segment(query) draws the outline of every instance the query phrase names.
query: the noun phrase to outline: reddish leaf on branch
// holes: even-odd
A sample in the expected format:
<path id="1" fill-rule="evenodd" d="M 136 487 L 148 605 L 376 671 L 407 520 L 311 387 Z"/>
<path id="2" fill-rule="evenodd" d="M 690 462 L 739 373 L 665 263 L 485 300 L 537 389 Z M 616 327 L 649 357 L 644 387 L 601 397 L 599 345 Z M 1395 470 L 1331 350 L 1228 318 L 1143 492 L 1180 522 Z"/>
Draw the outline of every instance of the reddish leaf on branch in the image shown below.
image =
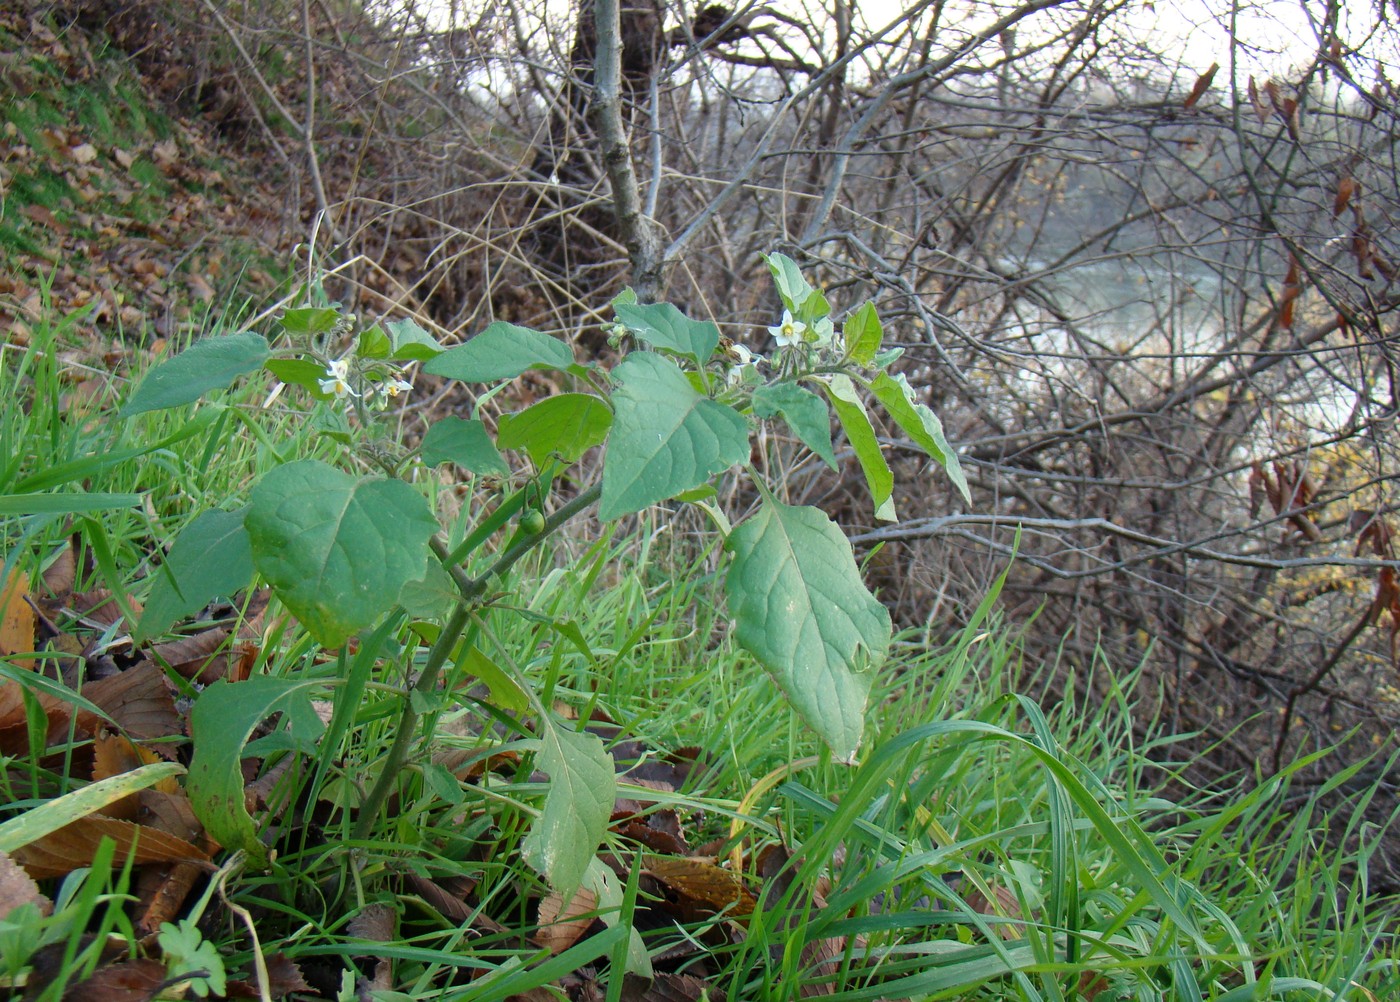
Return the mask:
<path id="1" fill-rule="evenodd" d="M 1183 107 L 1188 110 L 1195 106 L 1211 85 L 1214 77 L 1219 68 L 1218 62 L 1213 62 L 1209 68 L 1198 77 L 1190 93 L 1183 103 Z"/>

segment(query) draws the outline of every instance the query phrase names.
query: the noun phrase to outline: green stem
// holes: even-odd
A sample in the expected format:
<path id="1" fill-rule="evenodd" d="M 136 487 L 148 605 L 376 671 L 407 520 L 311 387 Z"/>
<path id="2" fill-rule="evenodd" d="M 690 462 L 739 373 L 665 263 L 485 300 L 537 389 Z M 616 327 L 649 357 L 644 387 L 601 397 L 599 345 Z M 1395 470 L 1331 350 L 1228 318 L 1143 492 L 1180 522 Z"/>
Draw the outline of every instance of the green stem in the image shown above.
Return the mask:
<path id="1" fill-rule="evenodd" d="M 492 578 L 507 571 L 551 533 L 596 502 L 601 495 L 601 485 L 594 485 L 548 516 L 544 531 L 510 547 L 487 571 L 475 578 L 468 577 L 460 568 L 450 564 L 446 566 L 462 596 L 455 606 L 430 650 L 423 668 L 413 688 L 419 694 L 427 695 L 435 690 L 443 666 L 474 611 L 476 601 L 485 591 Z M 416 734 L 419 717 L 411 697 L 403 698 L 398 728 L 379 775 L 362 805 L 352 834 L 354 839 L 363 840 L 369 837 L 407 759 Z M 431 540 L 432 547 L 440 560 L 450 555 L 441 541 Z"/>
<path id="2" fill-rule="evenodd" d="M 379 775 L 361 807 L 353 833 L 356 841 L 368 838 L 407 758 L 416 732 L 418 716 L 411 697 L 404 697 L 398 729 Z M 435 689 L 441 669 L 457 640 L 464 630 L 472 611 L 467 603 L 456 605 L 429 652 L 425 665 L 414 687 L 419 693 L 430 693 Z"/>

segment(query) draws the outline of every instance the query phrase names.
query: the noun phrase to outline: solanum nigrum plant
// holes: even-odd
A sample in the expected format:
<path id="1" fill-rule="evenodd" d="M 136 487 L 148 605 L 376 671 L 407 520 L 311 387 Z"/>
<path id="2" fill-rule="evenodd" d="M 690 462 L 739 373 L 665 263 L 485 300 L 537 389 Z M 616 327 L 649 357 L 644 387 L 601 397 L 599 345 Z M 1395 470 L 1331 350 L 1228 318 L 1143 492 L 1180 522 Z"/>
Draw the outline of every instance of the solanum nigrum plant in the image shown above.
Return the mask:
<path id="1" fill-rule="evenodd" d="M 151 590 L 137 635 L 156 634 L 216 596 L 232 594 L 260 578 L 321 648 L 335 652 L 339 676 L 328 725 L 310 706 L 326 679 L 264 676 L 205 688 L 191 713 L 195 752 L 187 788 L 210 835 L 258 865 L 268 854 L 244 805 L 239 759 L 257 724 L 277 710 L 291 717 L 293 734 L 343 736 L 375 665 L 397 660 L 405 683 L 394 742 L 358 799 L 356 835 L 368 835 L 401 777 L 427 746 L 420 718 L 469 674 L 511 691 L 533 720 L 537 766 L 553 780 L 524 846 L 526 857 L 566 898 L 580 883 L 606 830 L 615 795 L 614 766 L 599 738 L 558 720 L 505 657 L 495 657 L 481 618 L 488 602 L 500 602 L 505 572 L 571 520 L 591 511 L 605 523 L 665 502 L 704 506 L 723 541 L 725 592 L 735 640 L 761 663 L 800 715 L 842 761 L 855 759 L 873 676 L 891 644 L 890 615 L 862 581 L 849 541 L 818 507 L 788 505 L 750 464 L 751 440 L 765 422 L 779 422 L 833 470 L 832 411 L 861 467 L 879 518 L 893 519 L 892 480 L 866 409 L 875 403 L 967 493 L 965 479 L 936 417 L 890 367 L 900 351 L 882 349 L 883 327 L 871 303 L 848 312 L 838 329 L 827 299 L 783 254 L 766 257 L 784 308 L 768 359 L 667 303 L 643 304 L 628 292 L 616 298 L 610 338 L 626 351 L 612 368 L 578 361 L 568 343 L 544 333 L 500 321 L 447 350 L 410 320 L 363 326 L 335 306 L 285 310 L 273 339 L 252 331 L 204 339 L 151 372 L 124 408 L 125 415 L 187 404 L 261 368 L 315 400 L 313 418 L 342 445 L 337 464 L 307 458 L 278 465 L 252 486 L 244 506 L 199 514 L 176 539 Z M 479 418 L 441 417 L 412 449 L 382 436 L 383 412 L 411 388 L 407 367 L 447 379 L 495 387 L 535 370 L 556 370 L 572 388 L 501 416 L 493 429 Z M 499 497 L 473 525 L 443 524 L 413 480 L 416 468 L 451 463 L 494 485 Z M 760 499 L 752 513 L 733 526 L 712 502 L 714 480 L 738 468 L 751 478 Z M 602 449 L 601 474 L 580 484 L 576 464 L 593 449 Z M 569 471 L 571 496 L 550 508 L 550 490 Z M 509 585 L 528 599 L 529 577 L 514 577 Z"/>

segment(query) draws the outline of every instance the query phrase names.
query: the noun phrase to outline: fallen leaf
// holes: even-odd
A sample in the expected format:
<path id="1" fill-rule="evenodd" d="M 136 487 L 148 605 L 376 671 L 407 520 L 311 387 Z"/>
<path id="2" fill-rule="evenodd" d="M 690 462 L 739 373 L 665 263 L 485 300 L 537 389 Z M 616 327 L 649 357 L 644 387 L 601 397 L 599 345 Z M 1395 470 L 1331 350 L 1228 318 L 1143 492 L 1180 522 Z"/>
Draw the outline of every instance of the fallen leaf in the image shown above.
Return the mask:
<path id="1" fill-rule="evenodd" d="M 557 891 L 551 890 L 540 903 L 538 917 L 539 928 L 530 936 L 531 940 L 556 955 L 575 944 L 587 931 L 594 921 L 593 913 L 597 907 L 596 894 L 581 887 L 566 904 Z"/>
<path id="2" fill-rule="evenodd" d="M 0 656 L 8 656 L 18 653 L 28 653 L 34 651 L 36 621 L 33 609 L 29 602 L 28 575 L 16 568 L 10 574 L 0 595 Z M 9 662 L 18 667 L 32 670 L 35 660 L 28 658 L 11 658 Z"/>
<path id="3" fill-rule="evenodd" d="M 81 694 L 106 713 L 130 737 L 143 740 L 184 735 L 184 723 L 175 706 L 170 684 L 162 672 L 151 661 L 142 661 L 131 668 L 109 677 L 82 686 Z M 79 712 L 79 725 L 90 734 L 96 734 L 103 722 L 86 712 Z M 174 750 L 162 744 L 161 753 L 173 755 Z"/>
<path id="4" fill-rule="evenodd" d="M 155 998 L 165 988 L 178 982 L 167 977 L 165 965 L 158 961 L 147 958 L 138 958 L 101 967 L 88 978 L 69 986 L 63 996 L 65 1002 L 84 1000 L 88 1002 L 146 1002 Z"/>
<path id="5" fill-rule="evenodd" d="M 101 839 L 109 836 L 116 844 L 116 859 L 124 860 L 130 853 L 135 864 L 178 861 L 208 861 L 208 854 L 190 843 L 158 830 L 127 821 L 90 814 L 15 851 L 14 857 L 36 880 L 63 876 L 75 869 L 90 864 Z"/>
<path id="6" fill-rule="evenodd" d="M 751 914 L 758 901 L 735 873 L 714 864 L 695 859 L 649 856 L 644 859 L 644 869 L 677 897 L 677 903 L 683 912 L 697 911 L 704 914 L 711 914 L 723 911 L 729 916 L 740 917 Z"/>
<path id="7" fill-rule="evenodd" d="M 52 902 L 40 892 L 33 878 L 7 853 L 0 851 L 0 920 L 7 918 L 15 909 L 25 904 L 35 904 L 42 915 L 49 915 L 52 910 Z"/>

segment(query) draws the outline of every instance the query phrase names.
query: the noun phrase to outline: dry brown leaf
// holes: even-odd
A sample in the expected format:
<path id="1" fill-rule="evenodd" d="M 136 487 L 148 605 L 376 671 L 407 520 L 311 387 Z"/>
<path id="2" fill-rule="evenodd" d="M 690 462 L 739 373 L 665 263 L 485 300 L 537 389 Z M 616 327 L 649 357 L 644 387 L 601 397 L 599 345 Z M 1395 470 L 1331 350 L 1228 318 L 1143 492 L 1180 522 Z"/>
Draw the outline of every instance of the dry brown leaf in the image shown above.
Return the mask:
<path id="1" fill-rule="evenodd" d="M 685 912 L 709 914 L 725 911 L 728 916 L 739 917 L 751 914 L 758 901 L 735 873 L 714 864 L 695 859 L 648 856 L 644 860 L 645 870 L 677 897 L 676 904 Z"/>
<path id="2" fill-rule="evenodd" d="M 10 574 L 0 594 L 0 656 L 7 656 L 34 651 L 36 618 L 29 600 L 28 575 L 17 568 Z M 20 668 L 33 669 L 34 659 L 10 658 L 10 663 Z"/>
<path id="3" fill-rule="evenodd" d="M 993 900 L 989 900 L 981 891 L 974 888 L 965 898 L 968 907 L 979 914 L 1002 918 L 1021 919 L 1023 915 L 1019 901 L 1012 890 L 995 882 L 988 882 L 986 886 L 992 893 Z M 1023 934 L 1018 924 L 1010 922 L 1004 922 L 997 925 L 998 933 L 1003 940 L 1019 939 Z"/>
<path id="4" fill-rule="evenodd" d="M 404 875 L 406 888 L 419 896 L 426 903 L 451 922 L 459 924 L 470 920 L 474 910 L 465 904 L 462 898 L 446 889 L 437 882 L 410 872 Z"/>
<path id="5" fill-rule="evenodd" d="M 1190 93 L 1183 103 L 1183 107 L 1188 110 L 1195 106 L 1208 89 L 1220 65 L 1214 61 L 1209 68 L 1199 76 Z"/>
<path id="6" fill-rule="evenodd" d="M 1357 190 L 1357 184 L 1351 176 L 1341 178 L 1338 184 L 1333 206 L 1332 214 L 1334 218 L 1340 215 L 1347 207 Z"/>
<path id="7" fill-rule="evenodd" d="M 100 587 L 72 596 L 72 605 L 79 616 L 88 621 L 107 627 L 125 621 L 121 606 L 109 589 Z M 140 604 L 128 597 L 127 602 L 135 616 L 139 618 L 143 610 Z"/>
<path id="8" fill-rule="evenodd" d="M 151 739 L 184 735 L 183 722 L 175 706 L 170 684 L 162 671 L 149 661 L 143 661 L 131 668 L 114 675 L 82 686 L 81 694 L 108 714 L 122 729 L 125 734 L 138 739 Z M 103 722 L 89 713 L 79 712 L 79 725 L 89 733 L 97 733 Z M 172 753 L 167 746 L 159 746 L 163 752 Z"/>
<path id="9" fill-rule="evenodd" d="M 163 923 L 175 921 L 195 883 L 205 870 L 197 863 L 148 864 L 140 869 L 136 883 L 137 905 L 136 932 L 143 937 L 156 933 Z"/>
<path id="10" fill-rule="evenodd" d="M 164 988 L 176 983 L 167 977 L 165 965 L 150 958 L 137 958 L 107 965 L 99 968 L 89 978 L 69 986 L 63 996 L 65 1002 L 146 1002 L 157 997 Z"/>
<path id="11" fill-rule="evenodd" d="M 540 903 L 538 917 L 539 928 L 530 936 L 532 942 L 547 949 L 553 954 L 559 954 L 582 938 L 594 920 L 592 913 L 597 909 L 597 897 L 592 891 L 580 888 L 566 904 L 557 891 L 551 890 Z"/>
<path id="12" fill-rule="evenodd" d="M 657 973 L 651 981 L 632 975 L 626 975 L 622 995 L 622 1002 L 700 1002 L 709 998 L 708 984 L 703 979 L 687 974 Z"/>
<path id="13" fill-rule="evenodd" d="M 17 908 L 25 904 L 35 904 L 42 915 L 51 914 L 52 903 L 39 889 L 33 878 L 16 862 L 6 853 L 0 850 L 0 921 Z"/>
<path id="14" fill-rule="evenodd" d="M 149 827 L 118 819 L 93 815 L 80 819 L 16 851 L 15 858 L 36 880 L 63 876 L 75 869 L 90 864 L 101 838 L 110 836 L 116 844 L 116 859 L 124 861 L 130 853 L 135 864 L 178 861 L 208 861 L 208 854 L 187 841 Z"/>
<path id="15" fill-rule="evenodd" d="M 76 577 L 76 557 L 74 551 L 74 545 L 70 543 L 43 573 L 42 579 L 49 593 L 65 604 L 71 596 Z"/>

